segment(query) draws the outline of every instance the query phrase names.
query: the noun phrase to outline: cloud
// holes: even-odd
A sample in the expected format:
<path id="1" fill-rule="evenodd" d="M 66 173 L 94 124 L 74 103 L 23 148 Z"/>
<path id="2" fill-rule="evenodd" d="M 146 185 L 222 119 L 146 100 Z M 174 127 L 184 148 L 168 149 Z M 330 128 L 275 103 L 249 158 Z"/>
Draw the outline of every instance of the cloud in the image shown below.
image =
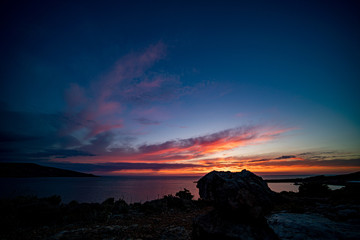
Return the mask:
<path id="1" fill-rule="evenodd" d="M 214 169 L 236 170 L 242 167 L 274 169 L 284 167 L 314 167 L 359 166 L 359 158 L 348 153 L 339 153 L 335 151 L 325 151 L 297 153 L 272 154 L 260 156 L 241 157 L 233 156 L 232 150 L 243 147 L 262 143 L 276 139 L 283 133 L 292 130 L 263 126 L 245 126 L 193 137 L 158 142 L 140 143 L 140 139 L 136 139 L 144 129 L 152 125 L 174 126 L 166 123 L 167 119 L 171 118 L 161 106 L 163 102 L 168 102 L 190 93 L 194 93 L 194 89 L 209 89 L 208 85 L 203 83 L 202 87 L 190 87 L 183 84 L 178 76 L 162 72 L 154 72 L 153 66 L 166 56 L 166 46 L 161 42 L 150 46 L 142 52 L 135 52 L 127 55 L 118 60 L 109 71 L 90 84 L 83 86 L 77 83 L 72 83 L 65 94 L 67 106 L 65 112 L 53 114 L 19 112 L 7 110 L 0 110 L 1 115 L 0 124 L 0 160 L 7 160 L 43 161 L 50 160 L 50 164 L 63 164 L 67 162 L 73 166 L 94 171 L 98 170 L 108 172 L 119 170 L 135 170 L 184 169 L 200 171 L 210 171 Z M 247 114 L 237 113 L 236 117 L 243 117 Z M 127 128 L 135 126 L 137 131 Z M 129 124 L 130 120 L 138 124 Z"/>
<path id="2" fill-rule="evenodd" d="M 343 158 L 356 157 L 358 155 L 353 153 L 342 151 L 314 151 L 312 152 L 307 152 L 298 154 L 298 156 L 300 156 L 307 159 L 320 159 L 327 160 L 325 159 Z"/>
<path id="3" fill-rule="evenodd" d="M 243 146 L 256 144 L 274 139 L 289 129 L 276 129 L 251 126 L 228 129 L 211 134 L 190 138 L 172 140 L 157 144 L 125 145 L 119 145 L 111 147 L 111 143 L 114 141 L 115 135 L 111 133 L 103 133 L 98 135 L 88 144 L 78 149 L 87 152 L 91 152 L 99 156 L 86 159 L 82 157 L 72 157 L 67 160 L 74 162 L 119 162 L 123 161 L 132 162 L 157 162 L 180 161 L 189 160 L 209 156 L 209 155 L 234 149 Z"/>
<path id="4" fill-rule="evenodd" d="M 360 155 L 355 153 L 350 153 L 342 155 L 340 152 L 333 151 L 331 152 L 313 152 L 305 154 L 297 154 L 278 156 L 280 157 L 273 156 L 263 157 L 261 158 L 257 156 L 248 156 L 244 157 L 234 156 L 223 158 L 207 158 L 192 162 L 203 166 L 204 172 L 207 172 L 213 170 L 224 170 L 239 171 L 244 168 L 257 172 L 275 172 L 279 173 L 284 172 L 297 172 L 299 173 L 314 172 L 318 174 L 323 171 L 328 172 L 352 172 L 360 170 Z M 333 154 L 337 155 L 337 158 L 328 157 L 325 161 L 322 157 L 315 159 L 310 156 L 320 153 L 327 154 Z M 304 155 L 309 155 L 309 158 L 304 158 Z"/>
<path id="5" fill-rule="evenodd" d="M 81 143 L 74 137 L 70 135 L 59 135 L 57 130 L 71 121 L 76 121 L 76 119 L 70 119 L 58 114 L 29 113 L 2 110 L 0 124 L 0 161 L 40 162 L 44 164 L 52 164 L 67 167 L 66 161 L 69 165 L 69 169 L 94 172 L 101 172 L 105 174 L 116 174 L 115 172 L 143 171 L 150 173 L 155 171 L 170 172 L 174 174 L 189 173 L 202 173 L 214 170 L 225 170 L 240 171 L 243 167 L 252 170 L 266 169 L 270 171 L 289 171 L 290 168 L 305 172 L 314 169 L 328 169 L 352 171 L 360 170 L 360 158 L 358 154 L 349 152 L 327 151 L 318 151 L 286 154 L 277 156 L 271 155 L 239 157 L 235 156 L 222 158 L 210 157 L 214 154 L 228 151 L 239 147 L 262 143 L 280 137 L 282 133 L 289 131 L 291 129 L 282 129 L 260 126 L 247 126 L 230 129 L 196 137 L 172 140 L 154 144 L 144 144 L 136 145 L 132 139 L 125 135 L 120 135 L 111 131 L 102 132 L 93 137 L 85 144 Z M 145 118 L 140 120 L 145 122 L 150 119 Z"/>
<path id="6" fill-rule="evenodd" d="M 277 160 L 288 159 L 292 159 L 297 157 L 294 155 L 283 155 L 283 156 L 275 158 Z"/>
<path id="7" fill-rule="evenodd" d="M 301 167 L 330 167 L 328 166 L 335 167 L 356 167 L 360 168 L 360 158 L 356 159 L 341 159 L 319 160 L 309 160 L 305 159 L 301 160 L 285 161 L 272 161 L 262 162 L 261 165 L 262 167 L 266 167 L 270 166 L 275 167 L 287 167 L 291 166 L 292 167 L 296 166 Z M 256 165 L 256 163 L 249 163 L 248 166 Z"/>
<path id="8" fill-rule="evenodd" d="M 93 154 L 88 152 L 72 149 L 48 149 L 43 151 L 34 153 L 29 155 L 30 156 L 36 158 L 54 158 L 52 157 L 59 158 L 65 158 L 77 156 L 88 156 L 86 157 L 92 156 L 96 156 Z"/>
<path id="9" fill-rule="evenodd" d="M 65 94 L 66 108 L 62 113 L 51 114 L 16 112 L 6 110 L 6 114 L 2 114 L 0 133 L 0 141 L 5 141 L 7 146 L 0 146 L 4 151 L 0 154 L 0 159 L 21 159 L 32 161 L 43 161 L 47 160 L 62 161 L 75 161 L 80 160 L 94 162 L 111 160 L 113 162 L 140 162 L 147 163 L 151 162 L 180 161 L 208 155 L 219 151 L 223 151 L 235 148 L 245 142 L 247 137 L 254 140 L 252 136 L 246 136 L 238 129 L 227 130 L 213 134 L 193 138 L 172 140 L 156 144 L 146 144 L 134 145 L 132 141 L 124 141 L 135 135 L 131 129 L 126 129 L 128 121 L 134 121 L 142 125 L 141 129 L 151 125 L 157 125 L 169 118 L 168 114 L 160 106 L 155 104 L 167 102 L 178 98 L 186 94 L 193 93 L 194 87 L 184 86 L 179 77 L 164 72 L 158 73 L 151 70 L 155 64 L 166 56 L 166 46 L 161 42 L 150 46 L 142 52 L 133 52 L 119 59 L 109 71 L 88 85 L 81 85 L 77 83 L 71 83 Z M 237 139 L 241 134 L 244 139 Z"/>
<path id="10" fill-rule="evenodd" d="M 5 161 L 13 161 L 17 160 L 24 161 L 42 161 L 51 157 L 50 151 L 43 149 L 55 149 L 51 151 L 63 151 L 63 154 L 67 151 L 73 153 L 77 150 L 67 150 L 81 146 L 81 144 L 77 139 L 70 135 L 59 135 L 58 130 L 67 124 L 68 119 L 64 118 L 61 114 L 57 114 L 21 112 L 16 111 L 0 110 L 0 160 Z M 72 154 L 61 155 L 58 155 L 65 157 Z M 53 154 L 55 157 L 57 154 Z"/>
<path id="11" fill-rule="evenodd" d="M 110 163 L 92 164 L 70 163 L 52 163 L 49 165 L 56 167 L 67 169 L 70 169 L 75 171 L 90 172 L 101 172 L 105 174 L 108 173 L 124 170 L 149 170 L 156 171 L 166 169 L 183 169 L 188 168 L 201 167 L 201 165 L 193 164 L 180 164 L 158 163 L 133 163 L 124 162 L 120 163 Z"/>
<path id="12" fill-rule="evenodd" d="M 66 91 L 67 110 L 63 117 L 69 120 L 65 129 L 63 129 L 62 134 L 71 134 L 75 133 L 85 141 L 99 134 L 110 131 L 123 128 L 126 115 L 123 111 L 131 105 L 132 111 L 140 106 L 147 105 L 157 102 L 162 102 L 174 99 L 187 93 L 187 87 L 183 86 L 178 77 L 171 74 L 151 72 L 151 67 L 166 56 L 166 46 L 161 42 L 150 46 L 145 51 L 138 53 L 132 53 L 125 56 L 118 60 L 110 71 L 88 86 L 81 86 L 75 83 L 71 84 L 70 88 Z M 159 123 L 142 116 L 140 116 L 134 120 L 144 125 L 153 125 Z"/>
<path id="13" fill-rule="evenodd" d="M 178 97 L 186 93 L 186 92 L 182 86 L 182 84 L 177 77 L 169 75 L 159 74 L 155 74 L 155 76 L 148 76 L 152 79 L 140 79 L 132 80 L 130 85 L 129 82 L 125 82 L 122 84 L 122 88 L 118 90 L 119 95 L 124 102 L 129 102 L 137 104 L 146 104 L 150 102 L 156 102 L 167 101 Z"/>
<path id="14" fill-rule="evenodd" d="M 228 150 L 247 144 L 251 142 L 256 141 L 256 139 L 261 138 L 265 134 L 260 134 L 255 127 L 249 127 L 245 128 L 238 128 L 230 129 L 207 135 L 193 138 L 184 139 L 168 141 L 160 144 L 143 145 L 139 147 L 139 151 L 145 154 L 151 155 L 155 154 L 159 156 L 180 155 L 186 158 L 200 156 L 207 154 Z M 269 136 L 272 134 L 270 132 Z"/>

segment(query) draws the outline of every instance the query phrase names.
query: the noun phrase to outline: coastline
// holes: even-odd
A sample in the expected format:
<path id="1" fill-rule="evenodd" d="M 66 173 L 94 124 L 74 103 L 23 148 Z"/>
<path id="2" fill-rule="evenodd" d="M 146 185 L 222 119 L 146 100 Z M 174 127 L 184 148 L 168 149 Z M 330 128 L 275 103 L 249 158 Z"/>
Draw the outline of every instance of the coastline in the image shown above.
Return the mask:
<path id="1" fill-rule="evenodd" d="M 206 231 L 213 229 L 210 225 L 222 220 L 224 216 L 215 201 L 208 199 L 193 200 L 193 195 L 185 188 L 174 195 L 169 194 L 155 200 L 147 201 L 143 203 L 129 203 L 121 199 L 109 198 L 100 203 L 81 203 L 74 201 L 63 203 L 59 195 L 42 198 L 31 196 L 23 196 L 10 199 L 0 199 L 1 224 L 0 239 L 39 239 L 66 240 L 93 239 L 140 239 L 149 240 L 158 239 L 181 240 L 200 239 L 201 233 L 194 229 L 205 227 Z M 245 234 L 256 234 L 255 229 L 271 233 L 275 239 L 283 239 L 296 238 L 307 239 L 314 234 L 319 237 L 315 239 L 356 239 L 360 237 L 358 226 L 360 222 L 360 207 L 359 184 L 348 184 L 343 189 L 331 190 L 325 185 L 315 181 L 304 183 L 300 186 L 298 193 L 288 192 L 275 193 L 268 189 L 268 193 L 272 200 L 271 209 L 258 219 L 250 222 L 240 215 L 230 212 L 230 218 L 225 218 L 226 222 L 225 228 L 235 228 L 249 226 L 251 230 Z M 245 180 L 257 182 L 266 189 L 267 187 L 264 181 L 254 175 L 252 179 Z M 225 188 L 218 193 L 225 194 L 232 194 L 232 190 Z M 259 191 L 251 184 L 244 184 L 254 191 Z M 243 195 L 249 201 L 258 201 L 252 197 Z M 201 192 L 204 181 L 198 187 Z M 229 172 L 221 172 L 221 174 L 233 174 Z M 251 174 L 246 172 L 236 174 Z M 239 236 L 233 239 L 243 239 Z M 233 177 L 228 179 L 233 182 Z M 259 196 L 264 195 L 260 191 Z"/>
<path id="2" fill-rule="evenodd" d="M 167 195 L 162 198 L 142 203 L 135 203 L 129 204 L 121 199 L 110 198 L 101 203 L 80 203 L 73 201 L 67 204 L 62 203 L 60 196 L 53 196 L 45 198 L 29 197 L 20 197 L 13 199 L 1 199 L 0 203 L 2 215 L 1 222 L 2 228 L 0 235 L 1 239 L 51 239 L 55 240 L 68 239 L 102 239 L 106 237 L 116 239 L 138 238 L 143 239 L 191 239 L 193 228 L 193 220 L 197 217 L 208 213 L 215 208 L 210 201 L 183 199 L 177 196 Z M 357 195 L 359 188 L 346 187 L 345 189 L 330 191 L 320 194 L 284 192 L 276 194 L 276 201 L 273 211 L 267 216 L 268 222 L 281 217 L 286 217 L 286 221 L 293 221 L 297 219 L 308 218 L 312 221 L 315 216 L 320 216 L 327 219 L 332 224 L 340 224 L 350 228 L 351 234 L 356 235 L 360 212 L 360 199 Z"/>

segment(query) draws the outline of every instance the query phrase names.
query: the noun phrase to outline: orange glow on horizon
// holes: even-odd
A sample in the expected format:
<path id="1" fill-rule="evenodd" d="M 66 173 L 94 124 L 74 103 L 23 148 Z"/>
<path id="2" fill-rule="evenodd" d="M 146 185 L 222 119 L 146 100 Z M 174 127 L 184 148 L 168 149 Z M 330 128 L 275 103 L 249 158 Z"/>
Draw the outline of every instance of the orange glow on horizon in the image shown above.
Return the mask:
<path id="1" fill-rule="evenodd" d="M 257 129 L 250 132 L 237 132 L 225 136 L 219 137 L 215 140 L 211 139 L 201 138 L 201 140 L 196 139 L 192 141 L 190 147 L 175 141 L 170 146 L 154 145 L 149 152 L 145 151 L 145 152 L 138 151 L 128 155 L 119 155 L 110 151 L 106 155 L 98 156 L 75 156 L 67 158 L 66 160 L 57 158 L 52 159 L 52 161 L 61 162 L 63 161 L 75 163 L 106 163 L 111 162 L 148 163 L 163 163 L 197 159 L 198 156 L 202 157 L 223 152 L 229 150 L 235 149 L 239 147 L 258 144 L 273 140 L 278 134 L 288 131 L 290 129 L 283 129 L 279 130 L 264 130 L 264 133 L 259 133 Z"/>
<path id="2" fill-rule="evenodd" d="M 188 176 L 193 175 L 200 176 L 205 174 L 214 170 L 221 171 L 231 171 L 235 172 L 246 169 L 256 173 L 293 175 L 302 174 L 308 175 L 317 174 L 340 173 L 360 171 L 359 156 L 355 155 L 341 153 L 334 157 L 333 153 L 329 156 L 324 156 L 325 152 L 319 152 L 309 156 L 309 152 L 300 154 L 275 155 L 275 153 L 264 154 L 260 154 L 253 156 L 230 156 L 236 151 L 229 151 L 237 148 L 256 145 L 270 141 L 278 137 L 278 135 L 292 129 L 262 129 L 254 128 L 246 129 L 237 128 L 199 137 L 169 141 L 157 144 L 142 145 L 136 148 L 130 148 L 129 151 L 121 151 L 117 152 L 116 148 L 96 156 L 75 156 L 64 159 L 60 158 L 53 158 L 52 161 L 56 162 L 98 164 L 105 164 L 104 172 L 93 172 L 94 174 L 103 175 L 167 175 Z"/>
<path id="3" fill-rule="evenodd" d="M 158 170 L 146 169 L 129 169 L 119 170 L 111 172 L 108 172 L 104 175 L 122 175 L 129 176 L 133 175 L 135 176 L 139 175 L 152 176 L 202 176 L 214 170 L 219 171 L 224 171 L 239 172 L 245 169 L 255 173 L 260 173 L 260 175 L 306 175 L 329 174 L 337 174 L 350 173 L 360 171 L 360 167 L 320 167 L 322 166 L 312 167 L 305 166 L 299 167 L 279 167 L 275 168 L 271 167 L 263 167 L 259 166 L 255 167 L 239 166 L 214 166 L 212 167 L 200 167 L 196 168 L 174 169 L 162 169 Z M 95 172 L 93 173 L 101 175 L 101 172 Z"/>

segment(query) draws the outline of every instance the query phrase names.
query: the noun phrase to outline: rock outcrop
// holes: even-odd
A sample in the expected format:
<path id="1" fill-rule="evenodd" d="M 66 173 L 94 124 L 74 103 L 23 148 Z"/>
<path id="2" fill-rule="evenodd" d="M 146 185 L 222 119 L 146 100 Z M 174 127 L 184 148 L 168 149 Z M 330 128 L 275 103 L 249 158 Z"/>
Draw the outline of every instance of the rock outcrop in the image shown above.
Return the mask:
<path id="1" fill-rule="evenodd" d="M 354 223 L 348 222 L 336 222 L 329 219 L 321 215 L 316 214 L 280 213 L 270 215 L 267 220 L 269 225 L 281 240 L 299 239 L 317 240 L 340 239 L 360 239 L 360 233 L 358 229 Z"/>
<path id="2" fill-rule="evenodd" d="M 214 210 L 204 215 L 198 217 L 194 220 L 193 231 L 193 239 L 270 239 L 268 240 L 277 239 L 277 237 L 267 224 L 264 216 L 271 210 L 275 193 L 271 191 L 263 179 L 244 169 L 243 171 L 234 173 L 230 172 L 222 172 L 214 171 L 207 174 L 198 181 L 197 186 L 199 189 L 199 194 L 202 199 L 214 202 Z"/>
<path id="3" fill-rule="evenodd" d="M 247 170 L 244 170 L 240 172 L 223 172 L 213 171 L 207 174 L 198 181 L 197 188 L 199 188 L 199 194 L 202 199 L 213 201 L 215 205 L 215 207 L 223 212 L 227 212 L 238 215 L 238 217 L 243 217 L 247 219 L 257 219 L 270 211 L 273 204 L 273 198 L 275 193 L 271 191 L 266 182 L 260 177 Z"/>

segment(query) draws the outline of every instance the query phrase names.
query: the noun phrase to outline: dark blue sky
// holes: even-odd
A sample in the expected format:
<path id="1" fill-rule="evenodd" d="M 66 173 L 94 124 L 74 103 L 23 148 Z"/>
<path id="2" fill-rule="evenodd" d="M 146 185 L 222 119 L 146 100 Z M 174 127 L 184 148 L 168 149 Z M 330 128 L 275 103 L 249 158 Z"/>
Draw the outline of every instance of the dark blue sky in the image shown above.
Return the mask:
<path id="1" fill-rule="evenodd" d="M 81 170 L 79 163 L 96 164 L 101 169 L 110 169 L 109 165 L 105 168 L 100 164 L 108 164 L 115 169 L 111 174 L 199 173 L 213 169 L 237 170 L 246 167 L 254 171 L 275 172 L 295 171 L 296 166 L 315 166 L 313 171 L 324 172 L 335 171 L 339 159 L 345 163 L 341 171 L 359 170 L 360 124 L 360 45 L 360 4 L 355 1 L 128 1 L 7 1 L 1 4 L 1 78 L 0 111 L 1 161 L 24 161 L 71 166 Z M 292 154 L 294 159 L 285 158 L 283 165 L 270 164 L 284 154 Z M 251 165 L 250 159 L 269 159 L 267 165 Z M 295 161 L 311 161 L 302 164 Z M 301 153 L 312 153 L 310 157 Z"/>

